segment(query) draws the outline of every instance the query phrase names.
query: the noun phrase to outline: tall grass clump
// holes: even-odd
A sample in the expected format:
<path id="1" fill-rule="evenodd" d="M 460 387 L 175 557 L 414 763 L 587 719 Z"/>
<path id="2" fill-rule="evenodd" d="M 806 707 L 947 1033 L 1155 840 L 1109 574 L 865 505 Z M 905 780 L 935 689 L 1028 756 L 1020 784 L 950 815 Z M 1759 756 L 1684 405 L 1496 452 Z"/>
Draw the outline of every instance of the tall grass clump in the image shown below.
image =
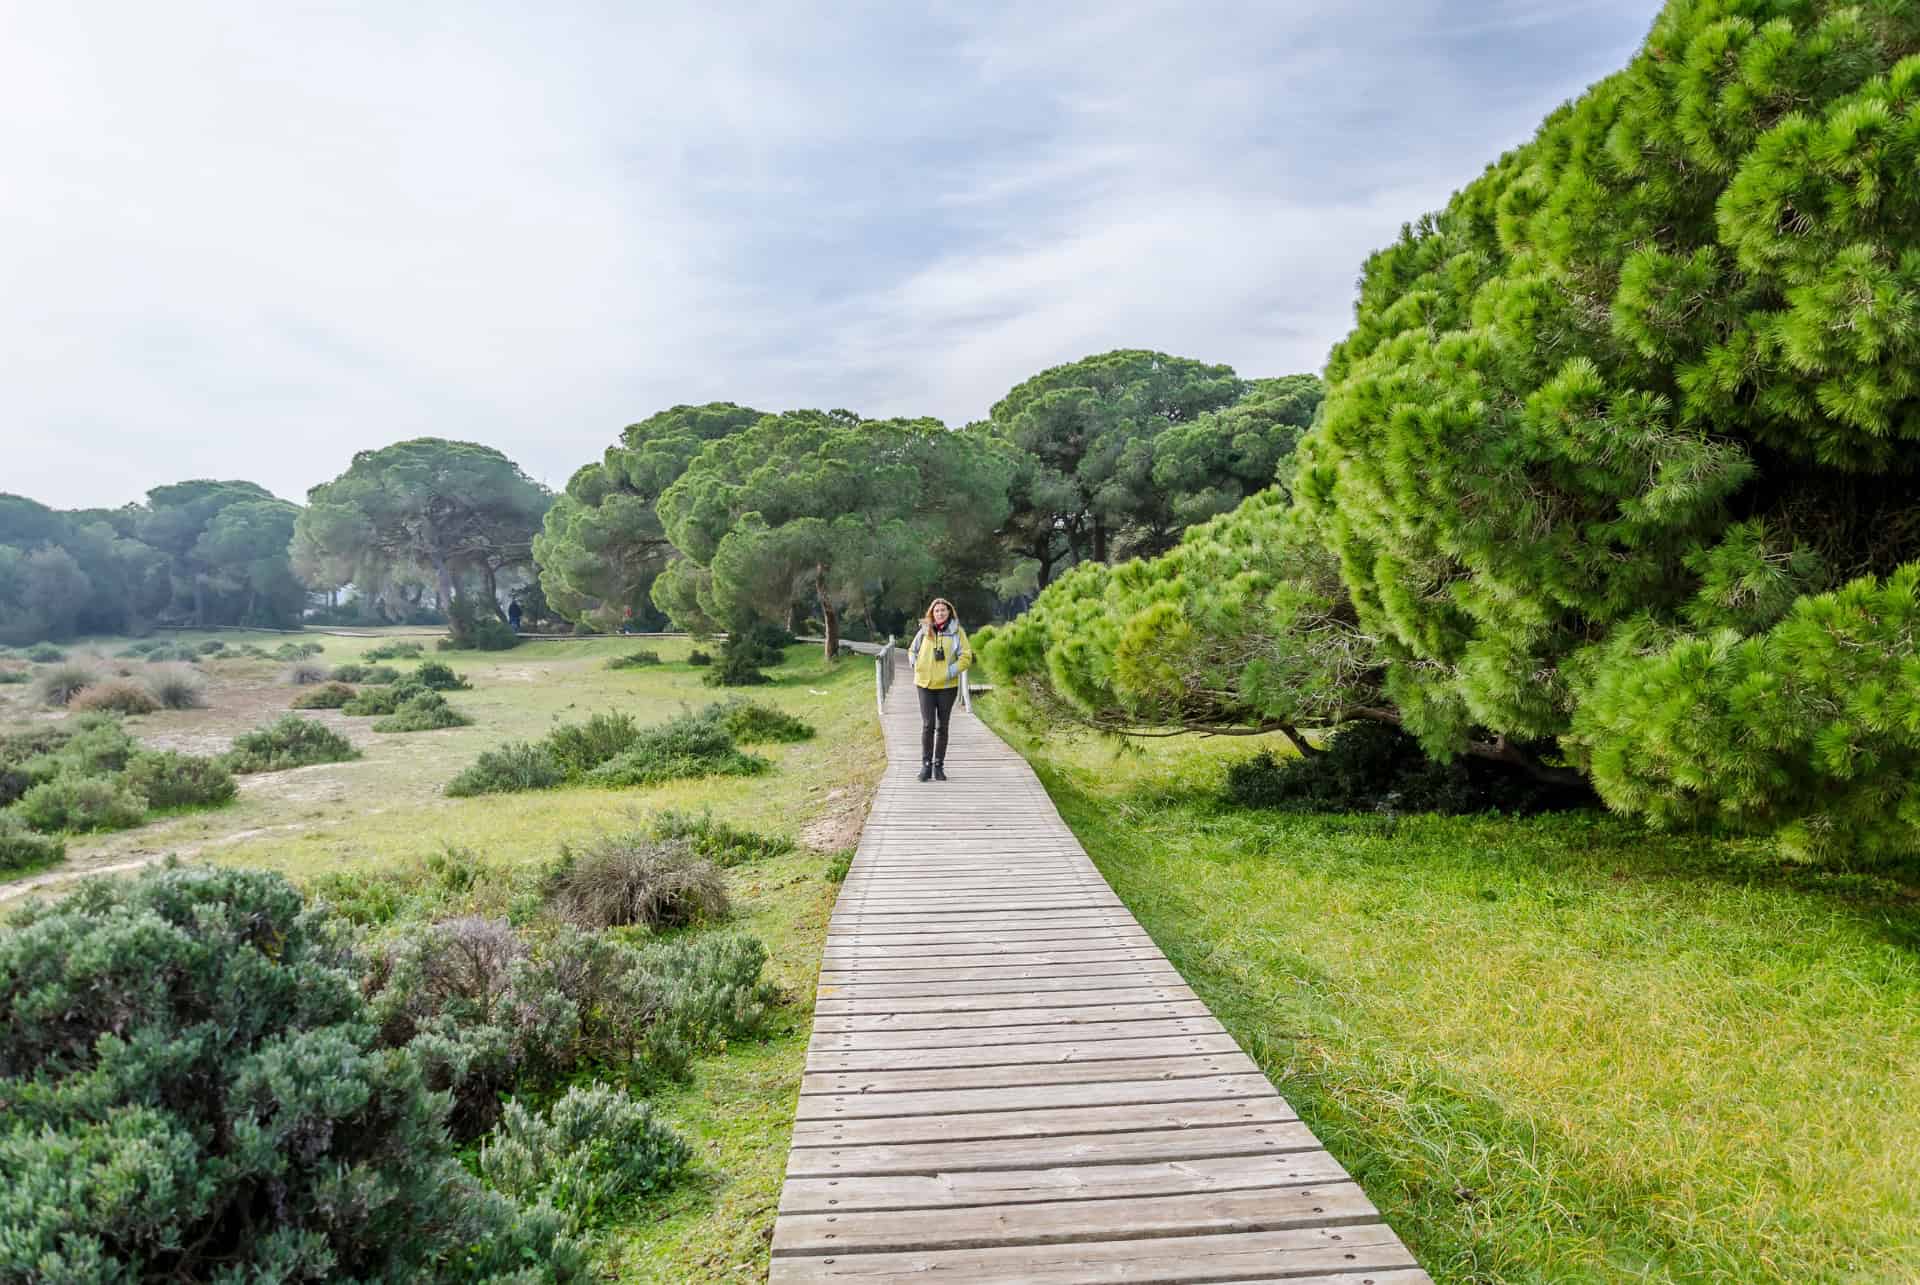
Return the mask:
<path id="1" fill-rule="evenodd" d="M 93 683 L 73 694 L 66 703 L 71 710 L 87 712 L 109 712 L 124 715 L 137 715 L 151 713 L 159 709 L 160 705 L 145 684 L 122 678 L 112 678 Z"/>
<path id="2" fill-rule="evenodd" d="M 740 697 L 709 705 L 702 715 L 723 725 L 739 744 L 790 743 L 810 739 L 817 733 L 812 725 L 779 709 Z"/>
<path id="3" fill-rule="evenodd" d="M 238 737 L 224 760 L 234 774 L 250 774 L 279 771 L 316 764 L 359 759 L 361 755 L 346 738 L 317 721 L 289 713 L 273 723 Z"/>
<path id="4" fill-rule="evenodd" d="M 656 839 L 686 842 L 695 854 L 722 867 L 728 867 L 782 855 L 795 849 L 794 840 L 782 835 L 766 835 L 719 820 L 707 809 L 697 814 L 664 809 L 650 820 L 648 831 Z"/>
<path id="5" fill-rule="evenodd" d="M 282 671 L 281 680 L 284 684 L 296 686 L 312 685 L 326 682 L 328 678 L 328 668 L 313 660 L 295 660 Z"/>
<path id="6" fill-rule="evenodd" d="M 588 931 L 633 925 L 655 930 L 724 919 L 730 908 L 723 878 L 716 864 L 696 855 L 686 841 L 657 839 L 644 835 L 605 836 L 579 848 L 565 848 L 550 881 L 550 906 L 557 918 Z"/>
<path id="7" fill-rule="evenodd" d="M 454 777 L 444 789 L 450 797 L 469 797 L 494 793 L 505 793 L 554 788 L 565 781 L 566 773 L 545 747 L 524 742 L 512 742 L 498 749 L 483 752 L 476 761 Z"/>
<path id="8" fill-rule="evenodd" d="M 413 696 L 399 706 L 392 715 L 379 719 L 372 724 L 372 731 L 384 733 L 402 733 L 435 730 L 471 725 L 472 719 L 452 708 L 438 691 L 423 691 Z"/>
<path id="9" fill-rule="evenodd" d="M 563 1281 L 580 1279 L 584 1257 L 552 1210 L 523 1208 L 470 1177 L 445 1132 L 446 1102 L 429 1090 L 419 1053 L 380 1048 L 349 947 L 331 920 L 308 909 L 285 879 L 270 872 L 170 866 L 126 880 L 94 880 L 49 907 L 26 907 L 0 943 L 0 1098 L 10 1104 L 11 1125 L 0 1137 L 0 1191 L 7 1233 L 0 1237 L 0 1280 L 43 1281 Z"/>
<path id="10" fill-rule="evenodd" d="M 39 703 L 50 708 L 64 708 L 79 692 L 103 679 L 106 675 L 95 665 L 81 661 L 64 659 L 38 672 L 35 677 L 34 696 Z"/>
<path id="11" fill-rule="evenodd" d="M 152 666 L 144 676 L 147 687 L 157 702 L 164 708 L 176 710 L 205 707 L 205 682 L 199 673 L 186 665 L 166 664 Z"/>

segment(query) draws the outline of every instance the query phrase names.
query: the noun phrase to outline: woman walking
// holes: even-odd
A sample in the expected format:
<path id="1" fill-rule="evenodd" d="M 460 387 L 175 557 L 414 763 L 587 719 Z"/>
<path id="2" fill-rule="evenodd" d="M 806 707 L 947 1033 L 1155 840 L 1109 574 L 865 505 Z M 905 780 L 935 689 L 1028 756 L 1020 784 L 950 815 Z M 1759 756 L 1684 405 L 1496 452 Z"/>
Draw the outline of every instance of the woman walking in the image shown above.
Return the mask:
<path id="1" fill-rule="evenodd" d="M 947 780 L 944 765 L 952 710 L 958 695 L 960 674 L 972 666 L 973 654 L 949 601 L 937 597 L 930 605 L 909 649 L 922 719 L 922 766 L 918 780 Z"/>

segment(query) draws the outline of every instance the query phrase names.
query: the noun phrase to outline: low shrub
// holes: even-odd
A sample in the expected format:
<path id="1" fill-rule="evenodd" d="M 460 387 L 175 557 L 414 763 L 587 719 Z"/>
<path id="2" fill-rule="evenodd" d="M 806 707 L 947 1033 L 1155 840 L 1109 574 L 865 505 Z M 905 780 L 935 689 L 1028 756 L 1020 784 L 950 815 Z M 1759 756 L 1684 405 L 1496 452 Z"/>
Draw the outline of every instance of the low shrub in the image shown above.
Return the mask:
<path id="1" fill-rule="evenodd" d="M 773 680 L 753 661 L 738 656 L 728 655 L 724 653 L 717 664 L 709 668 L 702 678 L 703 684 L 713 687 L 739 687 L 771 684 Z"/>
<path id="2" fill-rule="evenodd" d="M 418 642 L 394 640 L 363 652 L 361 657 L 365 660 L 393 660 L 418 658 L 424 654 L 424 647 Z"/>
<path id="3" fill-rule="evenodd" d="M 333 667 L 330 676 L 332 681 L 356 684 L 383 685 L 397 682 L 400 678 L 400 670 L 388 665 L 370 665 L 354 662 L 350 662 Z"/>
<path id="4" fill-rule="evenodd" d="M 781 742 L 789 743 L 811 739 L 816 733 L 812 725 L 777 708 L 737 697 L 730 700 L 713 704 L 703 711 L 703 716 L 714 719 L 723 725 L 739 744 Z"/>
<path id="5" fill-rule="evenodd" d="M 218 638 L 200 642 L 196 649 L 201 655 L 215 655 L 226 651 L 226 643 Z"/>
<path id="6" fill-rule="evenodd" d="M 35 678 L 34 698 L 40 703 L 51 708 L 65 707 L 79 692 L 103 679 L 105 675 L 99 668 L 87 662 L 63 660 L 40 671 Z"/>
<path id="7" fill-rule="evenodd" d="M 148 799 L 131 787 L 120 774 L 91 777 L 68 771 L 31 787 L 10 810 L 30 828 L 45 833 L 79 833 L 124 829 L 142 824 L 148 809 Z"/>
<path id="8" fill-rule="evenodd" d="M 1277 758 L 1268 750 L 1228 766 L 1223 796 L 1232 805 L 1306 812 L 1319 811 L 1429 812 L 1449 815 L 1496 811 L 1522 815 L 1598 805 L 1590 790 L 1536 782 L 1508 766 L 1470 757 L 1442 763 L 1427 758 L 1414 738 L 1392 725 L 1354 722 L 1337 731 L 1323 751 L 1303 757 Z"/>
<path id="9" fill-rule="evenodd" d="M 690 666 L 697 667 L 709 666 L 714 662 L 711 653 L 698 649 L 694 649 L 689 652 L 687 662 Z"/>
<path id="10" fill-rule="evenodd" d="M 418 1056 L 379 1048 L 347 946 L 331 919 L 309 910 L 282 876 L 263 871 L 167 866 L 127 880 L 92 880 L 51 906 L 26 908 L 0 941 L 0 1098 L 8 1104 L 9 1126 L 0 1136 L 0 1201 L 7 1233 L 0 1237 L 0 1279 L 12 1281 L 463 1280 L 525 1283 L 584 1279 L 583 1253 L 551 1210 L 528 1210 L 478 1184 L 456 1158 L 444 1127 L 446 1103 L 431 1092 Z"/>
<path id="11" fill-rule="evenodd" d="M 689 842 L 638 835 L 605 836 L 577 849 L 566 847 L 549 881 L 550 906 L 557 917 L 579 928 L 591 930 L 630 926 L 657 930 L 724 918 L 730 907 L 722 874 L 714 863 L 695 855 Z"/>
<path id="12" fill-rule="evenodd" d="M 690 1147 L 643 1102 L 598 1082 L 588 1087 L 574 1086 L 541 1117 L 517 1102 L 508 1103 L 496 1131 L 480 1146 L 479 1172 L 493 1188 L 522 1202 L 546 1204 L 565 1215 L 573 1228 L 584 1228 L 620 1206 L 670 1186 L 691 1159 Z"/>
<path id="13" fill-rule="evenodd" d="M 402 705 L 415 696 L 425 693 L 429 690 L 410 679 L 388 686 L 373 688 L 363 688 L 349 701 L 341 707 L 343 714 L 350 716 L 390 715 L 396 713 Z"/>
<path id="14" fill-rule="evenodd" d="M 472 849 L 449 845 L 422 858 L 391 865 L 356 867 L 319 876 L 307 882 L 314 899 L 325 903 L 332 912 L 359 925 L 379 925 L 396 921 L 435 921 L 465 914 L 503 914 L 514 925 L 530 922 L 544 914 L 546 869 L 536 864 L 487 864 Z"/>
<path id="15" fill-rule="evenodd" d="M 587 773 L 586 779 L 595 784 L 613 787 L 647 786 L 672 780 L 712 775 L 753 775 L 767 770 L 772 765 L 764 758 L 739 752 L 726 728 L 714 720 L 691 714 L 686 714 L 642 730 L 627 749 Z"/>
<path id="16" fill-rule="evenodd" d="M 329 681 L 300 692 L 291 703 L 290 709 L 339 709 L 348 704 L 356 694 L 355 689 L 343 682 Z"/>
<path id="17" fill-rule="evenodd" d="M 531 938 L 516 933 L 505 919 L 470 916 L 431 924 L 403 923 L 372 954 L 363 982 L 383 1046 L 406 1049 L 421 1061 L 429 1086 L 448 1093 L 455 1104 L 448 1124 L 457 1140 L 476 1139 L 499 1117 L 503 1094 L 534 1095 L 552 1091 L 588 1066 L 646 1078 L 683 1075 L 693 1056 L 733 1038 L 759 1033 L 779 994 L 760 979 L 766 951 L 752 938 L 717 933 L 640 949 L 605 933 L 584 932 L 563 924 Z"/>
<path id="18" fill-rule="evenodd" d="M 476 762 L 461 771 L 445 786 L 445 794 L 454 797 L 471 797 L 483 794 L 513 792 L 553 788 L 565 780 L 565 772 L 545 747 L 524 742 L 514 742 L 495 750 L 483 752 Z"/>
<path id="19" fill-rule="evenodd" d="M 309 642 L 288 642 L 277 647 L 271 654 L 274 659 L 285 661 L 300 661 L 320 655 L 324 649 L 320 644 Z"/>
<path id="20" fill-rule="evenodd" d="M 139 715 L 153 712 L 161 708 L 159 703 L 144 684 L 122 678 L 114 678 L 96 682 L 73 694 L 66 703 L 69 708 L 76 711 L 109 712 L 125 715 Z"/>
<path id="21" fill-rule="evenodd" d="M 846 848 L 831 854 L 823 874 L 824 880 L 836 884 L 843 883 L 850 871 L 856 852 L 854 848 Z"/>
<path id="22" fill-rule="evenodd" d="M 66 659 L 66 653 L 60 648 L 49 643 L 39 643 L 28 648 L 22 653 L 28 660 L 38 664 L 56 663 Z"/>
<path id="23" fill-rule="evenodd" d="M 0 667 L 0 685 L 15 685 L 26 684 L 32 681 L 32 675 L 30 670 Z"/>
<path id="24" fill-rule="evenodd" d="M 139 747 L 111 714 L 91 713 L 72 716 L 62 726 L 9 736 L 0 752 L 0 759 L 14 768 L 0 785 L 0 802 L 11 802 L 29 789 L 67 775 L 82 778 L 109 778 L 123 771 Z"/>
<path id="25" fill-rule="evenodd" d="M 453 709 L 438 691 L 423 691 L 411 697 L 392 714 L 373 723 L 372 730 L 383 733 L 403 733 L 443 729 L 470 725 L 474 720 Z"/>
<path id="26" fill-rule="evenodd" d="M 779 835 L 765 835 L 715 819 L 709 809 L 696 815 L 666 809 L 654 816 L 649 823 L 649 833 L 658 839 L 685 841 L 694 853 L 722 867 L 730 867 L 791 852 L 795 846 L 793 839 Z"/>
<path id="27" fill-rule="evenodd" d="M 583 723 L 563 725 L 552 730 L 544 741 L 547 750 L 568 776 L 578 777 L 609 761 L 633 745 L 640 735 L 640 729 L 629 715 L 617 711 L 593 714 Z"/>
<path id="28" fill-rule="evenodd" d="M 354 760 L 362 756 L 346 738 L 318 721 L 290 713 L 275 722 L 238 737 L 225 758 L 226 765 L 235 774 L 250 774 L 285 770 L 314 764 Z"/>
<path id="29" fill-rule="evenodd" d="M 641 649 L 630 653 L 610 658 L 604 663 L 607 669 L 615 670 L 659 665 L 663 663 L 658 651 L 648 649 Z"/>
<path id="30" fill-rule="evenodd" d="M 14 876 L 39 867 L 57 863 L 65 857 L 65 840 L 57 834 L 40 834 L 31 829 L 23 819 L 6 810 L 0 810 L 0 874 Z"/>
<path id="31" fill-rule="evenodd" d="M 428 660 L 421 663 L 410 679 L 433 691 L 469 690 L 472 685 L 444 662 Z"/>
<path id="32" fill-rule="evenodd" d="M 724 1047 L 729 1040 L 762 1036 L 780 996 L 777 989 L 760 978 L 767 957 L 765 947 L 756 939 L 739 933 L 708 933 L 646 947 L 640 957 L 649 988 L 657 997 L 658 1012 L 647 1040 L 647 1070 L 682 1077 L 695 1054 Z"/>
<path id="33" fill-rule="evenodd" d="M 201 653 L 194 647 L 186 643 L 164 642 L 149 649 L 145 654 L 146 659 L 153 662 L 196 663 L 201 659 Z"/>
<path id="34" fill-rule="evenodd" d="M 302 686 L 322 683 L 328 681 L 328 671 L 327 667 L 311 660 L 298 660 L 288 665 L 281 673 L 281 681 L 286 685 Z"/>
<path id="35" fill-rule="evenodd" d="M 149 807 L 155 809 L 217 806 L 232 801 L 238 788 L 229 769 L 217 759 L 168 751 L 139 751 L 129 759 L 124 775 L 128 786 L 146 798 Z"/>
<path id="36" fill-rule="evenodd" d="M 160 705 L 169 709 L 201 708 L 205 705 L 205 679 L 193 669 L 184 665 L 155 665 L 144 675 L 147 688 Z"/>

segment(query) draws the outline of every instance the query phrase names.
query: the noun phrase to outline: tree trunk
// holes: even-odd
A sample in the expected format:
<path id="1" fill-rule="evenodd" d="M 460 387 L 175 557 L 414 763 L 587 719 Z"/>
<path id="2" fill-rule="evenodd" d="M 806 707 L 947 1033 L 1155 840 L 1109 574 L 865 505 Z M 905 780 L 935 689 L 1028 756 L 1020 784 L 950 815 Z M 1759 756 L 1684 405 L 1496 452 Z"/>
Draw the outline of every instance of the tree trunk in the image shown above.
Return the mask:
<path id="1" fill-rule="evenodd" d="M 491 564 L 483 563 L 483 571 L 489 602 L 497 617 L 503 623 L 510 623 L 506 614 L 500 605 L 495 569 Z"/>
<path id="2" fill-rule="evenodd" d="M 1092 538 L 1093 544 L 1092 555 L 1095 562 L 1105 564 L 1108 559 L 1108 532 L 1101 516 L 1094 515 Z"/>
<path id="3" fill-rule="evenodd" d="M 838 613 L 828 598 L 825 582 L 824 565 L 817 563 L 815 585 L 824 618 L 824 654 L 828 660 L 832 660 L 837 653 L 839 638 L 839 622 Z"/>
<path id="4" fill-rule="evenodd" d="M 196 627 L 204 628 L 206 624 L 206 611 L 205 576 L 201 574 L 195 574 L 193 582 L 194 598 L 194 618 Z"/>
<path id="5" fill-rule="evenodd" d="M 437 578 L 436 587 L 436 604 L 439 611 L 444 614 L 450 611 L 453 593 L 453 588 L 449 565 L 444 557 L 436 555 L 433 560 Z"/>

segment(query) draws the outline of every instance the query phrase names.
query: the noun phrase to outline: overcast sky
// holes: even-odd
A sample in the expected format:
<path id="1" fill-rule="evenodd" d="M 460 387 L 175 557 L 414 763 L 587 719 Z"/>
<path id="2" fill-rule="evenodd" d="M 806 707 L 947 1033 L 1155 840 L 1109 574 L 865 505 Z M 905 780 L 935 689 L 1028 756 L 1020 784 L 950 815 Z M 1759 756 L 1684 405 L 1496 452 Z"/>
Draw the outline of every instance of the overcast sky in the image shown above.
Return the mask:
<path id="1" fill-rule="evenodd" d="M 1365 255 L 1531 133 L 1543 113 L 1626 61 L 1653 18 L 1656 0 L 1341 0 L 782 3 L 392 3 L 0 2 L 0 487 L 62 507 L 123 504 L 160 483 L 201 476 L 250 478 L 291 499 L 341 472 L 355 451 L 422 434 L 490 443 L 556 488 L 631 422 L 675 403 L 730 399 L 769 410 L 815 406 L 973 421 L 1025 376 L 1098 350 L 1143 346 L 1232 365 L 1249 377 L 1317 369 L 1350 322 L 1354 281 Z"/>

